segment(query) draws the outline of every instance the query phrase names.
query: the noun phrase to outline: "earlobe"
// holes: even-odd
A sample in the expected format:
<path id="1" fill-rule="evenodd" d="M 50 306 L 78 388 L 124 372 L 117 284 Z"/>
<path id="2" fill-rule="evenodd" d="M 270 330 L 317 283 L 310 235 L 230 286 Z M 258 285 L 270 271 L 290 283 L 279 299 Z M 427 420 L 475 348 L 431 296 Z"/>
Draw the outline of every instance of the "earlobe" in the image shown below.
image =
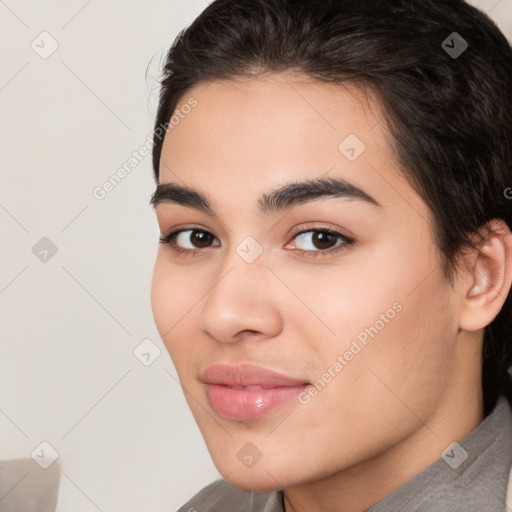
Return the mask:
<path id="1" fill-rule="evenodd" d="M 510 290 L 512 281 L 512 235 L 507 225 L 503 220 L 494 219 L 486 225 L 485 237 L 481 243 L 470 276 L 471 285 L 464 298 L 459 320 L 459 328 L 468 331 L 482 329 L 491 323 L 500 311 Z"/>

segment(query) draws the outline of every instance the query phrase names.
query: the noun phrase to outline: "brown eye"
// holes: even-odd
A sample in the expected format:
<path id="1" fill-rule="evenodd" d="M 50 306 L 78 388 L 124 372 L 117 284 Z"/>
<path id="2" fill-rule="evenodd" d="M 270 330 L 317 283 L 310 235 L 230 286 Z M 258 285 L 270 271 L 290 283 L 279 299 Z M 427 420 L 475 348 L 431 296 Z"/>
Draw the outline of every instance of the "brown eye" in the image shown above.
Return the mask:
<path id="1" fill-rule="evenodd" d="M 197 231 L 195 229 L 189 237 L 191 242 L 195 247 L 202 248 L 208 247 L 212 242 L 214 238 L 212 234 L 202 231 Z"/>
<path id="2" fill-rule="evenodd" d="M 332 231 L 316 229 L 317 230 L 310 230 L 301 232 L 294 237 L 295 245 L 297 249 L 308 252 L 315 252 L 328 251 L 328 250 L 338 246 L 349 245 L 353 242 L 351 239 L 340 233 Z"/>
<path id="3" fill-rule="evenodd" d="M 319 232 L 315 232 L 312 238 L 312 242 L 316 248 L 321 249 L 328 249 L 335 246 L 337 241 L 337 236 L 331 233 L 318 231 Z"/>
<path id="4" fill-rule="evenodd" d="M 180 230 L 172 232 L 165 236 L 160 237 L 160 243 L 170 245 L 175 251 L 188 251 L 192 252 L 197 249 L 204 249 L 213 246 L 217 246 L 221 244 L 212 234 L 206 231 L 197 229 L 188 229 L 184 230 Z"/>

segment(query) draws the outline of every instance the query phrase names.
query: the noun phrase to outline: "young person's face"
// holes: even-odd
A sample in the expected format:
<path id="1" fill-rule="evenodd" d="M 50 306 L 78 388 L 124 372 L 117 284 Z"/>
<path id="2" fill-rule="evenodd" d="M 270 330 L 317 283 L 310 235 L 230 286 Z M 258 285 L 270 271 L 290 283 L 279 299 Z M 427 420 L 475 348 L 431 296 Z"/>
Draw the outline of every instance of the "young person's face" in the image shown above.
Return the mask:
<path id="1" fill-rule="evenodd" d="M 163 145 L 159 183 L 184 186 L 208 198 L 213 215 L 182 194 L 156 205 L 160 233 L 183 230 L 172 243 L 159 246 L 152 283 L 152 306 L 157 327 L 175 365 L 189 405 L 219 472 L 237 487 L 264 491 L 321 479 L 394 449 L 406 440 L 436 440 L 433 427 L 447 402 L 477 380 L 466 371 L 476 372 L 479 346 L 461 349 L 457 343 L 459 298 L 443 277 L 432 240 L 427 206 L 400 175 L 386 136 L 386 124 L 377 108 L 367 108 L 356 91 L 333 85 L 300 82 L 291 75 L 275 75 L 250 81 L 218 81 L 191 89 L 177 109 L 193 96 L 198 104 L 169 131 Z M 327 179 L 348 181 L 361 189 L 378 204 L 357 197 L 325 195 L 302 201 L 300 192 L 285 200 L 260 203 L 261 198 L 291 184 Z M 293 381 L 279 382 L 239 368 L 213 376 L 204 371 L 215 365 L 254 365 L 282 374 Z M 267 389 L 232 389 L 262 384 Z M 453 440 L 437 438 L 443 449 Z M 412 452 L 401 450 L 404 465 Z"/>

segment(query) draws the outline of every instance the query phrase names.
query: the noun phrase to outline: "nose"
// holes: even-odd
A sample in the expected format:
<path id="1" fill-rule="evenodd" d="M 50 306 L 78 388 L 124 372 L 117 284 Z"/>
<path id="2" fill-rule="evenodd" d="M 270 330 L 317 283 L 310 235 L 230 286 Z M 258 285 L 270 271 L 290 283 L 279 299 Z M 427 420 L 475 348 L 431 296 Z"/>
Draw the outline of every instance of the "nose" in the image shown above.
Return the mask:
<path id="1" fill-rule="evenodd" d="M 275 278 L 262 259 L 248 265 L 236 255 L 223 267 L 223 271 L 211 286 L 210 292 L 206 295 L 201 312 L 202 329 L 216 340 L 223 343 L 233 343 L 247 338 L 256 339 L 263 339 L 276 336 L 282 331 L 282 317 L 277 298 L 277 293 L 272 293 L 272 288 L 276 285 Z"/>

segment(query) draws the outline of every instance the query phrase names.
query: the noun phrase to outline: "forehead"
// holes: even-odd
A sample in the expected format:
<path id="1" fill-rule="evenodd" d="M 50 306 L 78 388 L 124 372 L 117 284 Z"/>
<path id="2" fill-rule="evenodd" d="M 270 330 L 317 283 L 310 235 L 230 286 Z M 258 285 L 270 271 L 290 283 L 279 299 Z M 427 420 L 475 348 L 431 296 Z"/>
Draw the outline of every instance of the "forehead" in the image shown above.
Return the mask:
<path id="1" fill-rule="evenodd" d="M 182 181 L 197 189 L 214 188 L 234 197 L 243 195 L 250 190 L 258 196 L 273 185 L 279 185 L 294 179 L 318 178 L 328 176 L 342 177 L 364 188 L 382 204 L 421 202 L 409 185 L 400 173 L 380 103 L 374 94 L 351 85 L 329 84 L 291 73 L 282 73 L 247 79 L 219 80 L 197 86 L 188 91 L 178 104 L 175 113 L 181 114 L 177 123 L 171 127 L 164 140 L 160 172 L 160 183 Z M 194 109 L 182 109 L 191 99 L 196 103 Z"/>
<path id="2" fill-rule="evenodd" d="M 197 137 L 207 133 L 210 140 L 224 136 L 235 138 L 252 137 L 255 142 L 264 142 L 267 147 L 271 144 L 289 145 L 300 140 L 321 136 L 326 137 L 326 143 L 340 141 L 349 132 L 357 135 L 362 139 L 371 132 L 371 142 L 385 148 L 389 144 L 381 137 L 387 133 L 377 127 L 384 116 L 378 98 L 368 88 L 362 89 L 350 84 L 336 84 L 321 82 L 299 74 L 289 72 L 268 74 L 256 78 L 238 78 L 231 80 L 221 80 L 200 84 L 189 90 L 177 106 L 178 113 L 192 97 L 198 101 L 190 116 L 190 122 L 186 122 L 180 114 L 181 136 L 188 137 L 187 128 L 193 129 Z M 279 135 L 277 141 L 272 135 Z M 199 122 L 194 124 L 194 118 Z"/>

